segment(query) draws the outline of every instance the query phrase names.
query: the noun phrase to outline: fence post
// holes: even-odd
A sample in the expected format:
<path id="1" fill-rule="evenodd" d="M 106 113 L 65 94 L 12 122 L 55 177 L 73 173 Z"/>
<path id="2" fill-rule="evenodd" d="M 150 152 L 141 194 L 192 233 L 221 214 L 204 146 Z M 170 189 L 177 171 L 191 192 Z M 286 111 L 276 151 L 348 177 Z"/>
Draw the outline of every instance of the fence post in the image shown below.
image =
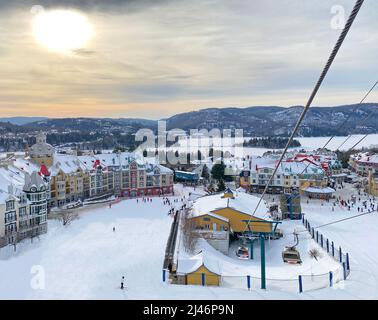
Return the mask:
<path id="1" fill-rule="evenodd" d="M 316 232 L 316 241 L 318 244 L 319 240 L 319 234 L 317 230 Z"/>
<path id="2" fill-rule="evenodd" d="M 298 276 L 299 286 L 299 293 L 302 293 L 303 291 L 302 276 L 300 275 Z"/>
<path id="3" fill-rule="evenodd" d="M 166 271 L 164 268 L 162 271 L 162 277 L 164 283 L 166 280 Z"/>
<path id="4" fill-rule="evenodd" d="M 323 235 L 321 233 L 321 246 L 323 249 Z"/>
<path id="5" fill-rule="evenodd" d="M 343 275 L 345 281 L 347 279 L 346 264 L 346 263 L 344 262 L 342 263 L 343 267 Z"/>
<path id="6" fill-rule="evenodd" d="M 339 260 L 341 264 L 342 262 L 342 250 L 340 246 L 339 248 Z"/>
<path id="7" fill-rule="evenodd" d="M 333 285 L 333 274 L 331 270 L 329 273 L 329 275 L 330 287 L 334 286 Z"/>
<path id="8" fill-rule="evenodd" d="M 250 275 L 247 275 L 247 285 L 249 291 L 251 288 Z"/>
<path id="9" fill-rule="evenodd" d="M 205 274 L 203 273 L 201 274 L 202 286 L 206 285 L 205 284 Z"/>
<path id="10" fill-rule="evenodd" d="M 327 237 L 326 241 L 327 253 L 329 253 L 329 241 Z"/>
<path id="11" fill-rule="evenodd" d="M 331 245 L 332 249 L 332 255 L 334 258 L 335 255 L 334 244 L 333 240 Z"/>
<path id="12" fill-rule="evenodd" d="M 314 238 L 315 234 L 313 226 L 312 229 L 312 238 Z"/>
<path id="13" fill-rule="evenodd" d="M 347 252 L 346 254 L 346 258 L 347 270 L 350 271 L 349 255 Z"/>

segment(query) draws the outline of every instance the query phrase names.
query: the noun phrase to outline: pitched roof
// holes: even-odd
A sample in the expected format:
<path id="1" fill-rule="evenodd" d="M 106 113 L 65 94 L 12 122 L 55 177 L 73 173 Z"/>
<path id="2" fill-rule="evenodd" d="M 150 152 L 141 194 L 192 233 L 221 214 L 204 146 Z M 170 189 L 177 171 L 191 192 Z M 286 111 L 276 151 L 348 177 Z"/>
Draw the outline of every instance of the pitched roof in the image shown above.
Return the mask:
<path id="1" fill-rule="evenodd" d="M 213 211 L 229 207 L 234 209 L 240 212 L 251 215 L 253 212 L 259 201 L 259 198 L 253 195 L 242 192 L 233 191 L 234 195 L 234 198 L 224 198 L 222 193 L 200 197 L 193 203 L 192 212 L 192 216 L 200 216 L 206 214 L 213 213 Z M 264 202 L 262 202 L 256 212 L 254 216 L 262 219 L 267 220 L 266 217 L 267 210 L 266 206 Z"/>
<path id="2" fill-rule="evenodd" d="M 178 262 L 177 274 L 188 274 L 194 272 L 199 269 L 202 265 L 206 267 L 209 271 L 219 275 L 221 274 L 221 270 L 220 265 L 217 259 L 213 255 L 209 254 L 204 250 L 201 250 L 199 253 L 187 259 L 179 259 Z"/>

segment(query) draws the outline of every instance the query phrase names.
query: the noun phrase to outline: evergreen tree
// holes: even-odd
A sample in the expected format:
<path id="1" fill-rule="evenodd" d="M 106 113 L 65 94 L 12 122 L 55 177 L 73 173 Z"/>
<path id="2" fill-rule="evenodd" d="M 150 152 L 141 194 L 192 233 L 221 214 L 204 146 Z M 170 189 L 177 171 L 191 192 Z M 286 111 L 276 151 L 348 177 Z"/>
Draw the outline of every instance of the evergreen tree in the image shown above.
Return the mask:
<path id="1" fill-rule="evenodd" d="M 217 186 L 217 191 L 220 192 L 225 190 L 226 188 L 225 184 L 223 179 L 220 179 Z"/>
<path id="2" fill-rule="evenodd" d="M 225 166 L 223 162 L 219 163 L 221 164 L 216 164 L 212 167 L 211 174 L 213 178 L 219 181 L 219 180 L 223 180 L 224 176 L 225 168 Z"/>

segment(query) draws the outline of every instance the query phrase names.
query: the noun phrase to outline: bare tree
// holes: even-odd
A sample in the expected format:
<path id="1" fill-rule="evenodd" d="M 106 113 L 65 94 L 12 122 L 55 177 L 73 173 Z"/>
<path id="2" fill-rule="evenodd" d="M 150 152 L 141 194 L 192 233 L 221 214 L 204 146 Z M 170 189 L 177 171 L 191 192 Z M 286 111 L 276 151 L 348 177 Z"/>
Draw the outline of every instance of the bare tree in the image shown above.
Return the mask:
<path id="1" fill-rule="evenodd" d="M 182 230 L 184 237 L 183 236 L 184 248 L 185 248 L 187 252 L 192 252 L 195 250 L 198 238 L 199 238 L 199 233 L 195 230 L 195 226 L 191 219 L 189 219 L 186 215 L 184 222 L 182 226 Z"/>
<path id="2" fill-rule="evenodd" d="M 59 219 L 62 223 L 63 226 L 67 226 L 68 225 L 79 216 L 78 215 L 74 210 L 65 210 L 58 214 Z"/>
<path id="3" fill-rule="evenodd" d="M 317 261 L 319 260 L 317 259 L 321 257 L 321 254 L 319 250 L 315 248 L 311 249 L 310 248 L 309 253 L 308 251 L 310 257 L 313 258 Z"/>

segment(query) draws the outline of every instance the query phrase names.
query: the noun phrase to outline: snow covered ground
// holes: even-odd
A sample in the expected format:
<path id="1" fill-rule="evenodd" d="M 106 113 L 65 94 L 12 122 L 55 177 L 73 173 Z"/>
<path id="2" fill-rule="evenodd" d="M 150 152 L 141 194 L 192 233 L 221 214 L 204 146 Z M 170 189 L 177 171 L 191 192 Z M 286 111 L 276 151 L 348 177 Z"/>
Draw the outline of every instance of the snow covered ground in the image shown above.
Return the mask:
<path id="1" fill-rule="evenodd" d="M 162 267 L 166 243 L 172 220 L 167 214 L 170 207 L 163 204 L 162 199 L 154 198 L 152 203 L 145 203 L 140 200 L 126 200 L 114 205 L 110 210 L 107 205 L 82 211 L 78 220 L 73 221 L 71 225 L 64 227 L 54 221 L 49 221 L 49 232 L 31 244 L 29 240 L 20 245 L 16 254 L 5 260 L 5 256 L 13 247 L 0 250 L 0 299 L 299 299 L 378 298 L 378 250 L 374 247 L 378 237 L 377 213 L 319 229 L 322 233 L 342 246 L 351 254 L 351 274 L 347 281 L 330 288 L 307 292 L 302 294 L 271 289 L 250 291 L 239 289 L 170 285 L 162 282 Z M 341 208 L 332 212 L 329 203 L 322 206 L 314 200 L 307 205 L 304 201 L 304 210 L 313 226 L 354 214 Z M 43 276 L 40 270 L 44 271 L 44 289 L 33 289 L 31 284 L 35 283 L 36 269 Z M 119 289 L 121 275 L 125 276 L 127 290 L 123 291 Z M 282 245 L 290 244 L 293 239 L 290 235 L 282 240 Z M 273 276 L 275 271 L 271 269 L 268 276 Z M 179 192 L 189 192 L 180 187 Z M 248 270 L 249 261 L 244 261 Z M 114 226 L 116 231 L 111 231 Z"/>
<path id="2" fill-rule="evenodd" d="M 298 137 L 294 138 L 301 143 L 301 147 L 292 149 L 303 149 L 311 151 L 324 146 L 330 137 Z M 377 146 L 378 134 L 371 134 L 364 139 L 361 143 L 356 146 L 356 149 L 359 149 L 363 147 L 370 147 Z M 264 153 L 274 149 L 244 147 L 243 150 L 244 154 L 247 155 L 262 156 Z M 353 135 L 342 145 L 341 150 L 347 150 L 354 146 L 364 135 Z M 342 136 L 338 136 L 333 138 L 327 146 L 330 150 L 335 150 L 345 141 L 347 137 Z"/>
<path id="3" fill-rule="evenodd" d="M 337 297 L 349 299 L 378 299 L 378 251 L 376 244 L 378 241 L 378 212 L 372 213 L 319 228 L 319 232 L 341 246 L 345 252 L 349 252 L 351 260 L 351 273 L 347 281 L 342 283 L 342 290 L 337 290 Z M 308 205 L 305 201 L 302 202 L 303 210 L 306 214 L 306 217 L 314 227 L 360 214 L 357 208 L 362 206 L 362 202 L 373 197 L 363 195 L 359 196 L 351 184 L 346 184 L 343 190 L 338 189 L 336 195 L 345 200 L 349 199 L 352 194 L 356 195 L 357 203 L 350 211 L 344 207 L 338 206 L 332 211 L 332 202 L 323 202 L 323 207 L 320 200 L 310 200 Z M 313 297 L 319 297 L 320 292 L 312 292 Z M 378 204 L 377 199 L 372 201 L 375 205 L 375 211 Z M 364 212 L 369 211 L 364 208 Z M 358 201 L 359 197 L 362 201 Z"/>

